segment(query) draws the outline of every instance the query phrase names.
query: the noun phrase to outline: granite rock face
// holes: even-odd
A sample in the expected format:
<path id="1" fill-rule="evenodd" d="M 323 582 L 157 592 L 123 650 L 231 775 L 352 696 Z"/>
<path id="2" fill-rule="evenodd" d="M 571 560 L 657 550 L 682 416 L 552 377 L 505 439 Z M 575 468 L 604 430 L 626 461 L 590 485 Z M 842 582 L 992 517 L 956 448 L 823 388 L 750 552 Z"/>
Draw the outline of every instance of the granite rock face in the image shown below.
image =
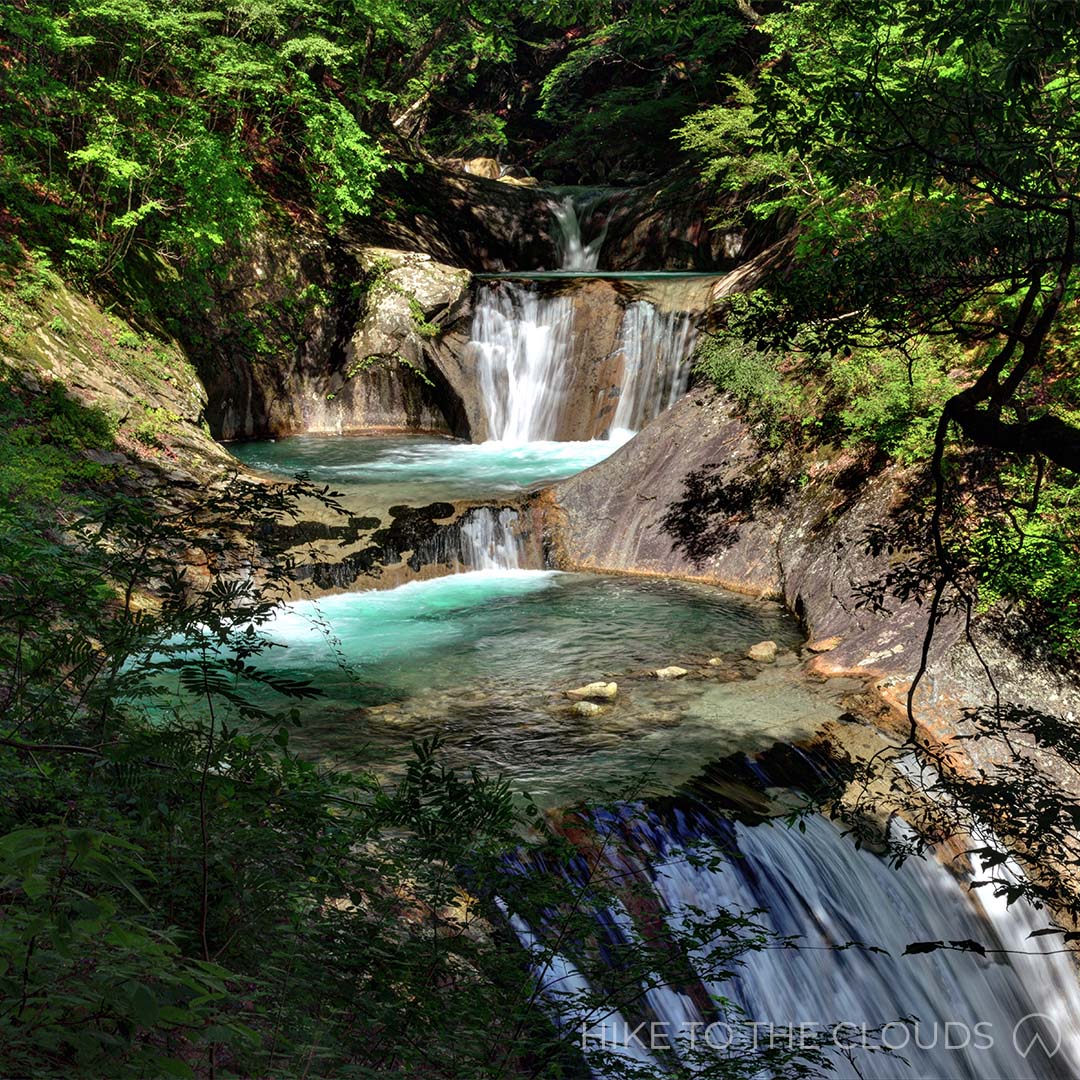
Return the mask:
<path id="1" fill-rule="evenodd" d="M 871 683 L 900 727 L 908 689 L 919 668 L 928 614 L 918 600 L 905 598 L 896 587 L 905 565 L 913 565 L 919 527 L 919 476 L 897 466 L 880 466 L 867 456 L 841 451 L 802 462 L 763 449 L 728 399 L 711 390 L 695 389 L 607 460 L 553 487 L 537 504 L 544 514 L 552 560 L 558 568 L 670 575 L 712 582 L 739 591 L 780 599 L 799 617 L 815 649 L 809 650 L 808 671 L 817 676 L 859 676 Z M 992 690 L 957 617 L 946 617 L 935 630 L 917 700 L 928 734 L 944 739 L 957 730 L 959 712 L 991 701 Z M 1080 692 L 1074 680 L 1047 664 L 1022 660 L 1000 624 L 977 619 L 972 631 L 1006 701 L 1080 715 Z"/>
<path id="2" fill-rule="evenodd" d="M 451 390 L 430 377 L 430 357 L 441 321 L 468 290 L 470 273 L 418 253 L 330 244 L 322 234 L 298 232 L 293 238 L 263 237 L 231 267 L 229 281 L 218 297 L 198 348 L 192 350 L 209 395 L 208 420 L 215 435 L 222 439 L 277 437 L 301 432 L 324 433 L 376 429 L 446 432 L 457 407 Z"/>
<path id="3" fill-rule="evenodd" d="M 554 269 L 559 265 L 552 220 L 552 195 L 532 185 L 509 184 L 489 176 L 467 175 L 426 163 L 422 169 L 411 169 L 406 176 L 384 173 L 375 205 L 367 216 L 347 223 L 342 235 L 350 246 L 379 246 L 429 254 L 436 260 L 478 272 L 520 269 Z"/>

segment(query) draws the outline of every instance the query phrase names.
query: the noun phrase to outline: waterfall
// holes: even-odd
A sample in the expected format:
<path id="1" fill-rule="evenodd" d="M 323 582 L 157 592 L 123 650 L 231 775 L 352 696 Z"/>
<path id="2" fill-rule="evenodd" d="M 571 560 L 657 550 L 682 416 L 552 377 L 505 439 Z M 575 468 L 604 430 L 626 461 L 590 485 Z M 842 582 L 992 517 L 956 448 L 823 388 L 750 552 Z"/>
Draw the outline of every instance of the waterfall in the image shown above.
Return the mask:
<path id="1" fill-rule="evenodd" d="M 470 347 L 474 350 L 491 440 L 517 445 L 533 442 L 556 440 L 563 436 L 560 423 L 575 387 L 573 360 L 575 354 L 573 298 L 567 294 L 547 295 L 532 285 L 504 281 L 484 286 L 478 295 L 471 331 Z M 633 433 L 675 403 L 687 388 L 696 333 L 691 316 L 680 311 L 661 311 L 646 300 L 630 302 L 622 318 L 619 350 L 622 356 L 617 407 L 610 427 L 611 435 Z"/>
<path id="2" fill-rule="evenodd" d="M 481 285 L 476 299 L 469 344 L 476 362 L 490 440 L 515 445 L 565 438 L 564 415 L 572 395 L 591 393 L 575 370 L 575 312 L 572 294 L 547 292 L 538 284 L 505 280 Z M 623 359 L 617 385 L 618 401 L 609 432 L 621 440 L 672 405 L 686 389 L 696 332 L 690 315 L 676 310 L 660 310 L 647 300 L 637 300 L 627 304 L 621 324 L 618 352 Z M 607 226 L 585 242 L 581 225 L 605 193 L 594 191 L 579 197 L 569 193 L 551 205 L 557 227 L 561 271 L 587 271 L 596 269 Z M 588 326 L 577 331 L 587 335 Z"/>
<path id="3" fill-rule="evenodd" d="M 573 303 L 568 296 L 545 296 L 530 287 L 509 282 L 502 282 L 484 287 L 478 297 L 472 326 L 470 346 L 475 350 L 481 391 L 486 405 L 490 439 L 515 444 L 556 439 L 572 351 Z"/>
<path id="4" fill-rule="evenodd" d="M 497 510 L 487 507 L 477 507 L 468 511 L 461 519 L 459 565 L 462 570 L 494 570 L 521 569 L 527 561 L 524 542 L 517 530 L 519 515 L 515 509 L 507 507 Z"/>
<path id="5" fill-rule="evenodd" d="M 688 387 L 696 329 L 690 316 L 684 312 L 672 311 L 661 312 L 648 301 L 635 301 L 626 307 L 620 334 L 623 366 L 620 378 L 620 392 L 612 427 L 616 430 L 635 432 L 675 403 Z"/>
<path id="6" fill-rule="evenodd" d="M 595 815 L 599 829 L 620 832 L 631 853 L 606 855 L 614 870 L 650 882 L 661 916 L 673 934 L 686 927 L 695 909 L 707 916 L 726 911 L 751 913 L 780 938 L 797 937 L 802 948 L 773 948 L 747 954 L 733 976 L 716 983 L 701 975 L 704 953 L 686 958 L 699 975 L 698 989 L 655 987 L 643 994 L 635 1018 L 656 1019 L 676 1049 L 696 1022 L 699 1050 L 702 1026 L 717 1022 L 725 1042 L 735 1030 L 742 1036 L 787 1038 L 799 1030 L 857 1044 L 865 1024 L 873 1047 L 882 1043 L 910 1062 L 909 1070 L 892 1054 L 856 1052 L 854 1065 L 837 1050 L 828 1051 L 837 1077 L 896 1080 L 900 1078 L 1073 1077 L 1080 1068 L 1080 990 L 1069 956 L 1058 952 L 1061 938 L 1028 938 L 1048 918 L 1020 904 L 1006 910 L 1003 900 L 970 890 L 934 858 L 910 860 L 898 870 L 870 851 L 857 849 L 826 818 L 810 817 L 804 833 L 782 826 L 733 826 L 706 813 L 675 808 L 663 820 L 654 813 L 624 820 Z M 914 941 L 981 942 L 991 955 L 942 951 L 904 956 L 904 949 Z M 603 921 L 606 930 L 632 942 L 637 931 L 626 912 L 609 912 Z M 533 930 L 512 924 L 531 954 L 537 951 Z M 584 978 L 569 957 L 558 961 L 579 982 Z M 859 948 L 842 948 L 852 941 L 887 950 L 888 955 Z M 720 1005 L 703 1012 L 702 1002 L 731 1002 L 741 1015 Z M 686 859 L 689 850 L 707 858 Z M 602 1046 L 605 1032 L 592 1032 Z M 660 1065 L 649 1076 L 664 1076 Z M 709 855 L 724 855 L 719 865 Z"/>
<path id="7" fill-rule="evenodd" d="M 586 244 L 582 235 L 582 214 L 591 211 L 595 205 L 599 193 L 591 192 L 591 196 L 579 201 L 573 194 L 568 194 L 559 201 L 552 204 L 552 214 L 557 226 L 557 248 L 560 260 L 560 269 L 586 271 L 597 269 L 601 250 L 607 231 L 606 220 L 603 229 Z"/>

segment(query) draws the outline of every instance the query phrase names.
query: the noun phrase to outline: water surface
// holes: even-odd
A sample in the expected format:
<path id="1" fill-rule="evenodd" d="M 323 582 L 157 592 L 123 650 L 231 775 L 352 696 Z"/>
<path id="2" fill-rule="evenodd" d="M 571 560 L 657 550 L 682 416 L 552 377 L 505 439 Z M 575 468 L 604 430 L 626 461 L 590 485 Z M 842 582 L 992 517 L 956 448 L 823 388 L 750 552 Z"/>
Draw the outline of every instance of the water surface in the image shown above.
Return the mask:
<path id="1" fill-rule="evenodd" d="M 630 437 L 629 431 L 609 439 L 580 442 L 541 441 L 518 444 L 494 441 L 474 444 L 455 439 L 420 435 L 299 435 L 282 439 L 235 443 L 227 447 L 235 457 L 249 467 L 289 479 L 305 471 L 312 479 L 352 493 L 363 493 L 378 502 L 420 504 L 434 501 L 501 497 L 573 475 L 605 459 Z"/>
<path id="2" fill-rule="evenodd" d="M 771 669 L 752 682 L 726 681 L 748 644 L 768 638 L 790 648 L 801 639 L 795 622 L 777 605 L 736 596 L 708 586 L 656 579 L 519 570 L 486 570 L 409 583 L 393 590 L 350 593 L 288 604 L 263 632 L 277 646 L 260 660 L 261 666 L 280 674 L 309 678 L 324 696 L 303 706 L 304 723 L 293 739 L 307 752 L 337 762 L 360 760 L 373 750 L 391 775 L 408 756 L 413 738 L 440 734 L 452 764 L 508 775 L 518 786 L 546 800 L 573 800 L 618 776 L 651 770 L 664 777 L 663 788 L 694 773 L 704 758 L 736 749 L 762 750 L 778 738 L 806 737 L 839 709 L 834 699 L 802 685 L 790 670 Z M 596 716 L 578 716 L 565 690 L 600 679 L 618 682 L 618 698 Z M 656 679 L 653 670 L 673 664 L 695 668 L 692 676 L 671 681 Z M 285 713 L 291 703 L 260 690 L 262 704 Z M 705 664 L 711 656 L 729 657 L 726 669 Z"/>

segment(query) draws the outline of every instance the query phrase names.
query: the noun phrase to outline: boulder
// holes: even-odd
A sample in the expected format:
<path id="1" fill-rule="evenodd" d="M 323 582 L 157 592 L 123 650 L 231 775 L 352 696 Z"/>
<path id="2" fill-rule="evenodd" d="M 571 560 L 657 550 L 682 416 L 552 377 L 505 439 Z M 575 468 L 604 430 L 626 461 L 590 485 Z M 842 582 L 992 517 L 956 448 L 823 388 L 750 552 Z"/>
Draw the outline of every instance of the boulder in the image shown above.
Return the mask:
<path id="1" fill-rule="evenodd" d="M 760 642 L 750 647 L 747 653 L 747 657 L 751 660 L 761 663 L 773 663 L 776 659 L 778 651 L 778 647 L 774 641 L 769 640 Z"/>
<path id="2" fill-rule="evenodd" d="M 673 665 L 655 670 L 654 675 L 659 679 L 672 679 L 684 677 L 688 674 L 688 669 Z"/>
<path id="3" fill-rule="evenodd" d="M 499 178 L 501 170 L 499 163 L 494 159 L 487 157 L 478 157 L 464 161 L 463 168 L 466 173 L 494 180 Z"/>
<path id="4" fill-rule="evenodd" d="M 603 712 L 603 707 L 593 702 L 587 701 L 578 701 L 572 707 L 571 711 L 575 714 L 580 716 L 589 717 L 595 716 Z"/>
<path id="5" fill-rule="evenodd" d="M 593 699 L 610 700 L 615 698 L 617 693 L 617 684 L 613 682 L 601 682 L 597 681 L 565 692 L 568 697 L 579 699 Z"/>
<path id="6" fill-rule="evenodd" d="M 821 639 L 815 639 L 808 642 L 805 647 L 808 651 L 815 654 L 828 652 L 834 650 L 841 644 L 843 639 L 839 636 L 832 636 L 832 637 Z"/>

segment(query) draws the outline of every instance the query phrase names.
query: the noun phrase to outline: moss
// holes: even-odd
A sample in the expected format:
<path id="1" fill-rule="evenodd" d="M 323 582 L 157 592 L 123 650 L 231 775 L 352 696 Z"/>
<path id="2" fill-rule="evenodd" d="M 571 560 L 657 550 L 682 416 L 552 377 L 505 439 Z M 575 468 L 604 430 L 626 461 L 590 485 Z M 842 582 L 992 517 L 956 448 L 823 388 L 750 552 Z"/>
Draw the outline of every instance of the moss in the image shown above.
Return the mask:
<path id="1" fill-rule="evenodd" d="M 143 419 L 134 428 L 132 434 L 136 441 L 149 448 L 162 448 L 168 445 L 167 435 L 174 434 L 182 419 L 166 407 L 146 405 Z"/>
<path id="2" fill-rule="evenodd" d="M 115 446 L 116 424 L 103 409 L 83 405 L 70 396 L 62 383 L 51 382 L 38 391 L 26 386 L 12 372 L 0 371 L 0 502 L 15 509 L 22 504 L 65 504 L 73 491 L 103 480 L 108 470 L 87 457 L 87 451 L 106 450 Z"/>

